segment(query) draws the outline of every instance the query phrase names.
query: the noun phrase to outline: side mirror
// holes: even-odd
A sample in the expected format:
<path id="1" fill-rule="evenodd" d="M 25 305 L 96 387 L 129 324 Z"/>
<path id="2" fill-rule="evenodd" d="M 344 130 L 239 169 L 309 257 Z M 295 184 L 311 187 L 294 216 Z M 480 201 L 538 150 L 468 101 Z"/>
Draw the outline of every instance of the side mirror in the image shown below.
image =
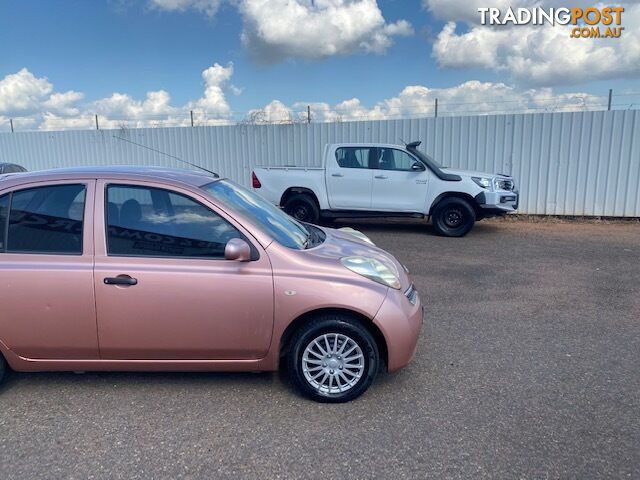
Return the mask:
<path id="1" fill-rule="evenodd" d="M 422 163 L 418 162 L 414 162 L 411 166 L 411 170 L 414 171 L 424 171 L 425 169 L 424 165 Z"/>
<path id="2" fill-rule="evenodd" d="M 226 260 L 232 260 L 242 262 L 246 262 L 250 261 L 251 257 L 251 249 L 248 243 L 241 239 L 237 238 L 233 238 L 226 243 L 224 254 Z"/>

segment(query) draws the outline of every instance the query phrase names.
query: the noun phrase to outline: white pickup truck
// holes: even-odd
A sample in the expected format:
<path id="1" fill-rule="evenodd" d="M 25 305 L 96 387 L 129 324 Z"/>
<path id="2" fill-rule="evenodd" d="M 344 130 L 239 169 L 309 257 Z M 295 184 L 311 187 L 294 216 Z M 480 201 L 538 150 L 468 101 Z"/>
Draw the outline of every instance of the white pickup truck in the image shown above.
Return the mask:
<path id="1" fill-rule="evenodd" d="M 328 144 L 324 152 L 324 167 L 258 167 L 252 173 L 252 185 L 264 198 L 281 207 L 292 216 L 302 221 L 316 224 L 322 219 L 353 217 L 390 217 L 394 216 L 431 217 L 434 228 L 439 234 L 454 237 L 463 236 L 471 230 L 476 220 L 516 211 L 518 204 L 518 194 L 512 177 L 508 175 L 456 170 L 444 167 L 418 149 L 420 142 L 414 142 L 404 146 L 381 144 Z"/>

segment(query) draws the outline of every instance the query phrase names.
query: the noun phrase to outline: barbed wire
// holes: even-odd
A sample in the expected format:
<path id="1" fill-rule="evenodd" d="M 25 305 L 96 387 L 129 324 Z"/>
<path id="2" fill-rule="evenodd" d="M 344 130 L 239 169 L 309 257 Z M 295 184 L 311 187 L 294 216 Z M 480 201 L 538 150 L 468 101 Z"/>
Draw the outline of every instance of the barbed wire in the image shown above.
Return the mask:
<path id="1" fill-rule="evenodd" d="M 446 117 L 527 113 L 607 110 L 636 110 L 640 104 L 640 92 L 625 92 L 606 96 L 562 94 L 554 97 L 460 102 L 443 102 L 433 98 L 419 102 L 402 102 L 397 105 L 382 102 L 370 108 L 360 105 L 349 108 L 338 105 L 333 107 L 323 103 L 311 103 L 303 109 L 286 108 L 276 113 L 269 113 L 266 108 L 241 111 L 213 112 L 175 108 L 163 113 L 134 115 L 88 113 L 77 115 L 55 115 L 49 112 L 42 112 L 29 115 L 8 117 L 0 115 L 0 131 L 69 130 L 177 127 L 224 125 L 255 125 L 340 122 L 430 117 Z M 614 103 L 613 98 L 639 97 L 637 102 Z M 514 104 L 520 104 L 514 108 L 509 108 Z M 429 107 L 428 102 L 434 102 Z"/>

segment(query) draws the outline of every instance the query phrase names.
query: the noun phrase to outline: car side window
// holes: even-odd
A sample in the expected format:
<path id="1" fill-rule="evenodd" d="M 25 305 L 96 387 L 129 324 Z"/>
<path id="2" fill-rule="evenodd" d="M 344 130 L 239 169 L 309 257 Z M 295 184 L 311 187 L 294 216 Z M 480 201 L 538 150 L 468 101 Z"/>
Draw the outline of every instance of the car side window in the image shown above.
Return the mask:
<path id="1" fill-rule="evenodd" d="M 86 186 L 79 184 L 38 187 L 15 191 L 5 197 L 9 200 L 2 200 L 4 215 L 0 211 L 0 217 L 7 226 L 3 231 L 3 251 L 10 253 L 62 254 L 82 255 L 82 243 L 84 208 L 86 195 Z"/>
<path id="2" fill-rule="evenodd" d="M 370 168 L 370 159 L 372 154 L 375 154 L 375 148 L 357 147 L 341 147 L 336 150 L 336 157 L 338 164 L 341 168 L 347 168 L 366 169 Z"/>
<path id="3" fill-rule="evenodd" d="M 378 165 L 378 169 L 384 170 L 401 171 L 411 171 L 411 166 L 417 161 L 407 153 L 403 151 L 391 148 L 383 148 Z"/>
<path id="4" fill-rule="evenodd" d="M 238 230 L 210 209 L 189 197 L 169 190 L 149 187 L 126 185 L 109 185 L 106 190 L 107 250 L 109 255 L 124 256 L 202 258 L 223 259 L 225 247 L 228 241 L 234 238 L 246 239 Z"/>

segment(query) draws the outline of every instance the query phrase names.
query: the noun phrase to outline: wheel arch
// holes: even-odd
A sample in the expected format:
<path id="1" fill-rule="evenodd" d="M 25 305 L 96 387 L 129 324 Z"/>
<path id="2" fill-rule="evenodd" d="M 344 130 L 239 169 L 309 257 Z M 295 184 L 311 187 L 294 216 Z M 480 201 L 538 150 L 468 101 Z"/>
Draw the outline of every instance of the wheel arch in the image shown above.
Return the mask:
<path id="1" fill-rule="evenodd" d="M 471 195 L 467 193 L 461 192 L 454 192 L 450 191 L 448 192 L 444 192 L 437 196 L 432 203 L 429 209 L 428 214 L 430 216 L 432 215 L 434 210 L 438 203 L 446 198 L 459 198 L 464 200 L 468 202 L 472 207 L 476 213 L 476 217 L 480 217 L 482 212 L 479 205 L 475 198 Z"/>
<path id="2" fill-rule="evenodd" d="M 320 207 L 320 203 L 318 198 L 314 191 L 309 188 L 305 187 L 301 187 L 293 186 L 295 187 L 290 187 L 285 190 L 282 195 L 280 201 L 280 206 L 283 207 L 286 203 L 293 195 L 300 194 L 306 194 L 310 196 L 315 202 L 319 210 Z"/>
<path id="3" fill-rule="evenodd" d="M 326 314 L 341 314 L 349 316 L 356 321 L 372 335 L 375 341 L 384 364 L 388 366 L 388 353 L 387 342 L 382 332 L 372 320 L 366 316 L 358 312 L 344 308 L 322 308 L 306 312 L 295 319 L 290 323 L 284 331 L 280 339 L 280 344 L 279 357 L 282 358 L 287 355 L 290 345 L 290 341 L 294 333 L 306 322 L 317 315 Z"/>

